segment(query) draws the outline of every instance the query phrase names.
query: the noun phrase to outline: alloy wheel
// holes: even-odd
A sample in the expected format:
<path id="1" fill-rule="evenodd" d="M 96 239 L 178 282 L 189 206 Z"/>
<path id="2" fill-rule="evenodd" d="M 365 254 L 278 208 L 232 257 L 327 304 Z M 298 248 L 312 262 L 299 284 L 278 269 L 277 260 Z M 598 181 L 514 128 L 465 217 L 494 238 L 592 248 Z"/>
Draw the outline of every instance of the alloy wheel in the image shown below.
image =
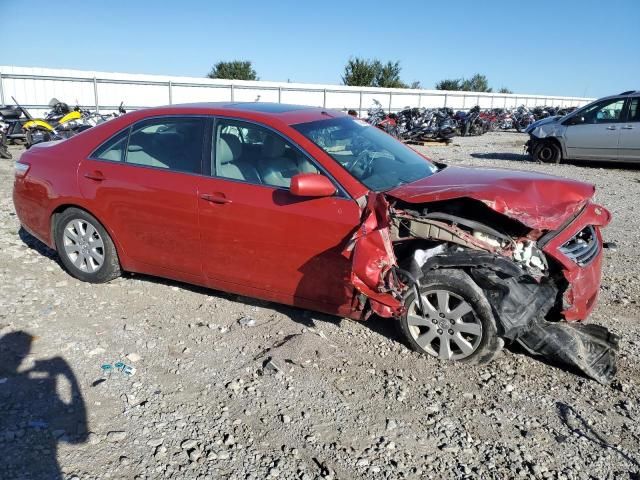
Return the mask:
<path id="1" fill-rule="evenodd" d="M 66 224 L 63 233 L 63 243 L 65 254 L 78 270 L 89 273 L 93 273 L 100 269 L 104 263 L 105 255 L 105 248 L 103 240 L 95 226 L 86 220 L 82 219 L 73 219 Z"/>
<path id="2" fill-rule="evenodd" d="M 411 336 L 420 347 L 430 355 L 445 360 L 461 360 L 473 354 L 478 348 L 482 339 L 483 331 L 482 323 L 469 303 L 457 294 L 446 290 L 438 289 L 421 292 L 421 302 L 415 297 L 408 307 L 407 322 Z"/>

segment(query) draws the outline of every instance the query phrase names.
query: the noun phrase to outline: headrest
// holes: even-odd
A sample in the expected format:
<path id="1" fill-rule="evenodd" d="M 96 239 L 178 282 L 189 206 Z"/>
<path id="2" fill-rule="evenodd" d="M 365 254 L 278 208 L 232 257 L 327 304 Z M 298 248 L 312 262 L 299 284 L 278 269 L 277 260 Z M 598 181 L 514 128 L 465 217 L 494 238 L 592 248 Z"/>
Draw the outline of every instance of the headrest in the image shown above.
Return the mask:
<path id="1" fill-rule="evenodd" d="M 181 135 L 177 133 L 171 132 L 164 132 L 162 133 L 154 134 L 152 138 L 153 138 L 153 147 L 160 150 L 173 150 L 181 148 L 183 145 L 183 140 Z"/>
<path id="2" fill-rule="evenodd" d="M 231 134 L 221 134 L 217 144 L 216 155 L 220 164 L 226 164 L 236 160 L 242 155 L 242 145 L 237 137 Z"/>
<path id="3" fill-rule="evenodd" d="M 268 158 L 278 158 L 283 156 L 285 152 L 285 142 L 277 136 L 273 135 L 267 135 L 264 142 L 262 149 L 262 154 Z"/>

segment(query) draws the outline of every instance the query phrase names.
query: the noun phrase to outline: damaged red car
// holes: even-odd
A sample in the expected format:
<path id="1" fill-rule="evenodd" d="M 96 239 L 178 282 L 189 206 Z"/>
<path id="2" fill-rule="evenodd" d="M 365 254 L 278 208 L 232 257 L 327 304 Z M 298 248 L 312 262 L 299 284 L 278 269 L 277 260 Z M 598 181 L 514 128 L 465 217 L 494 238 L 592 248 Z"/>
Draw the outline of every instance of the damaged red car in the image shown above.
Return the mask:
<path id="1" fill-rule="evenodd" d="M 215 104 L 207 103 L 152 108 L 133 112 L 93 128 L 67 140 L 40 144 L 25 152 L 15 166 L 14 205 L 23 228 L 58 252 L 63 265 L 73 277 L 90 282 L 106 282 L 126 271 L 154 275 L 361 320 L 372 314 L 395 318 L 409 345 L 419 352 L 445 360 L 484 362 L 491 359 L 505 342 L 517 341 L 531 352 L 553 357 L 579 368 L 601 382 L 611 378 L 616 369 L 612 359 L 617 340 L 602 327 L 580 324 L 593 309 L 599 290 L 603 243 L 600 230 L 610 222 L 610 212 L 593 202 L 593 185 L 531 172 L 449 166 L 432 161 L 365 122 L 336 111 L 280 104 L 252 103 Z"/>

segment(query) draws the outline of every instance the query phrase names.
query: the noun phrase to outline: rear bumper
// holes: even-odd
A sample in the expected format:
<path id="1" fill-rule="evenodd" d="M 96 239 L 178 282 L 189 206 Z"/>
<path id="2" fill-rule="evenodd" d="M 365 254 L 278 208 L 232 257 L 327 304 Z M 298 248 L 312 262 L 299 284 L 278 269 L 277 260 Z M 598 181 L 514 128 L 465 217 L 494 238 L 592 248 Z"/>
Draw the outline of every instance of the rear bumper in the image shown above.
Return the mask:
<path id="1" fill-rule="evenodd" d="M 563 230 L 549 241 L 543 248 L 544 252 L 559 262 L 562 268 L 562 273 L 568 284 L 563 296 L 563 307 L 562 314 L 567 321 L 581 321 L 586 319 L 594 308 L 600 288 L 603 251 L 601 234 L 600 229 L 610 223 L 611 215 L 605 208 L 589 202 L 577 217 Z M 582 230 L 589 225 L 593 226 L 595 230 L 598 252 L 586 265 L 580 265 L 563 253 L 560 248 Z"/>
<path id="2" fill-rule="evenodd" d="M 51 232 L 50 216 L 48 214 L 50 211 L 47 200 L 46 187 L 36 183 L 30 183 L 22 179 L 16 178 L 14 182 L 13 195 L 13 202 L 16 213 L 22 227 L 33 236 L 51 248 L 55 248 Z"/>

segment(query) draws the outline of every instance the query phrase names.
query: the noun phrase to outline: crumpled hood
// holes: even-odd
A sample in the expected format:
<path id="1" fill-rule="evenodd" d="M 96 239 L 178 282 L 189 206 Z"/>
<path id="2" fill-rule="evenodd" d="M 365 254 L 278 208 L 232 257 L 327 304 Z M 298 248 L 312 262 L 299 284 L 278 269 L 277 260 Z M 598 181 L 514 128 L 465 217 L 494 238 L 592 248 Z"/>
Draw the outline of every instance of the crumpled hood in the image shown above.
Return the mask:
<path id="1" fill-rule="evenodd" d="M 542 230 L 556 230 L 577 213 L 594 194 L 596 188 L 590 184 L 540 173 L 503 169 L 471 168 L 448 166 L 433 175 L 390 190 L 385 194 L 409 203 L 421 203 L 462 198 L 472 198 L 482 202 L 494 210 L 516 220 L 533 229 Z"/>
<path id="2" fill-rule="evenodd" d="M 529 133 L 534 129 L 543 125 L 546 125 L 552 123 L 556 123 L 563 117 L 558 115 L 559 116 L 554 116 L 541 119 L 536 121 L 532 123 L 525 129 L 525 133 Z"/>

